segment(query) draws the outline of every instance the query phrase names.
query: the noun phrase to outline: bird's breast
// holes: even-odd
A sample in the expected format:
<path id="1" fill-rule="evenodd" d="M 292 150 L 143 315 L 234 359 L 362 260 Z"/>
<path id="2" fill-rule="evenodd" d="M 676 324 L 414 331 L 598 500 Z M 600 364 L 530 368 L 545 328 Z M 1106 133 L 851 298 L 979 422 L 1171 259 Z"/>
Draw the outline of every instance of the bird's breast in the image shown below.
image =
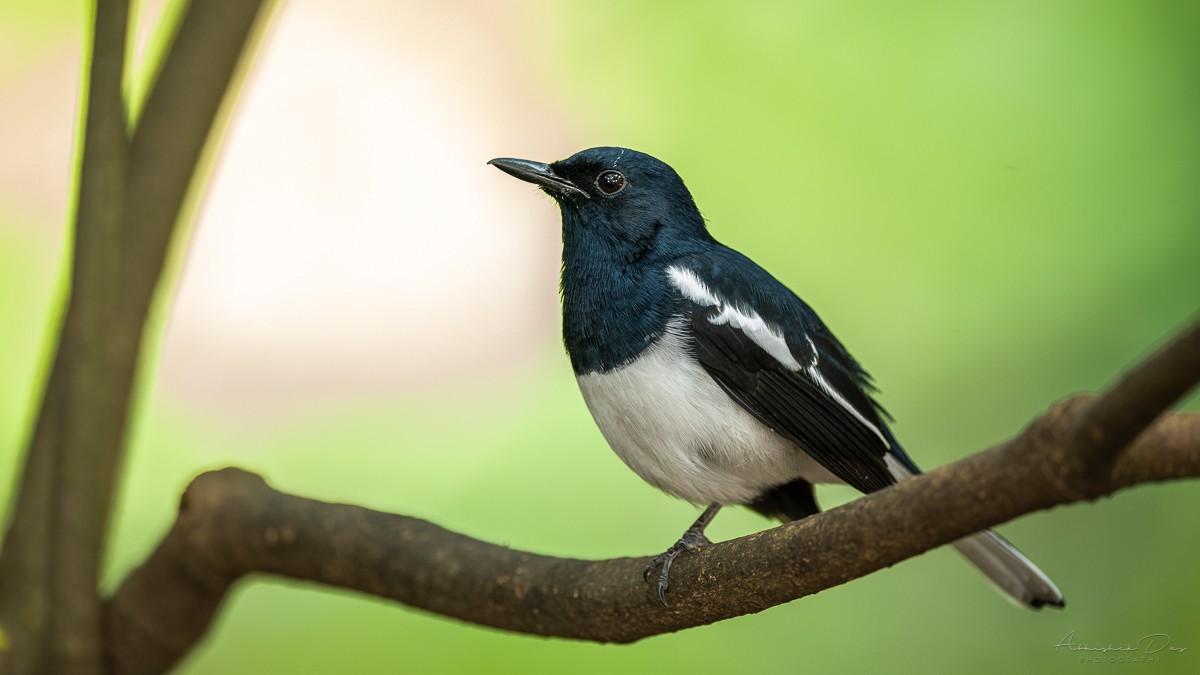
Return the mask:
<path id="1" fill-rule="evenodd" d="M 814 482 L 837 482 L 836 478 L 794 444 L 771 431 L 725 393 L 688 351 L 681 321 L 673 321 L 662 335 L 635 359 L 616 370 L 578 374 L 577 379 L 585 401 L 607 442 L 624 462 L 647 482 L 693 503 L 743 503 L 753 500 L 768 488 L 802 477 Z"/>

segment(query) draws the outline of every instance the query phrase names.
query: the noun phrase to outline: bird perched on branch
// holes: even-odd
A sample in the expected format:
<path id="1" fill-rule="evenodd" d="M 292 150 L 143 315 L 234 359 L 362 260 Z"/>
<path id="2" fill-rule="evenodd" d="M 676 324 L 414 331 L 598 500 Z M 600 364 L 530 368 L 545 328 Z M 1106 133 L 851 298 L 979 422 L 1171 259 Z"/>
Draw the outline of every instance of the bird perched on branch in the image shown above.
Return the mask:
<path id="1" fill-rule="evenodd" d="M 646 577 L 658 568 L 657 593 L 664 605 L 671 565 L 678 555 L 709 544 L 703 531 L 723 505 L 742 504 L 786 522 L 818 513 L 812 483 L 845 483 L 869 494 L 920 472 L 885 423 L 886 413 L 874 398 L 870 377 L 806 303 L 750 259 L 714 240 L 683 181 L 670 166 L 644 153 L 622 148 L 592 148 L 551 164 L 502 157 L 488 162 L 504 172 L 540 187 L 560 205 L 563 227 L 562 292 L 564 341 L 583 397 L 606 440 L 621 459 L 643 479 L 666 492 L 707 508 L 679 541 L 647 564 Z M 961 539 L 953 545 L 1013 600 L 1028 607 L 1064 606 L 1063 595 L 1039 569 L 1000 536 L 989 530 Z"/>

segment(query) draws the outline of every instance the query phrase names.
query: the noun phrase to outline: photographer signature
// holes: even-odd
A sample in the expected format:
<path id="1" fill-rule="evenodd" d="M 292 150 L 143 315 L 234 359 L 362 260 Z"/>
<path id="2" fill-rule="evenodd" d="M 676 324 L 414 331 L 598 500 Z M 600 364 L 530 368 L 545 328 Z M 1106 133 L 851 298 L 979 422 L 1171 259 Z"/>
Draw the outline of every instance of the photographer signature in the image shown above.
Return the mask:
<path id="1" fill-rule="evenodd" d="M 1110 644 L 1104 645 L 1093 645 L 1086 643 L 1076 642 L 1076 630 L 1072 629 L 1054 648 L 1056 652 L 1065 649 L 1076 652 L 1116 653 L 1123 654 L 1137 653 L 1149 655 L 1161 653 L 1183 653 L 1188 651 L 1188 647 L 1174 645 L 1170 636 L 1162 633 L 1150 634 L 1144 636 L 1135 642 L 1119 645 Z"/>

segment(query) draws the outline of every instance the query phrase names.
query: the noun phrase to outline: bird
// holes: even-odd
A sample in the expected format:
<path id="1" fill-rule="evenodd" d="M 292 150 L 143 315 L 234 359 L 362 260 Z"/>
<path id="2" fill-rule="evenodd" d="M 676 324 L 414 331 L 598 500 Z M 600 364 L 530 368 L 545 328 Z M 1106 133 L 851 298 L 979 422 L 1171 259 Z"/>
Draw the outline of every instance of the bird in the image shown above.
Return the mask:
<path id="1" fill-rule="evenodd" d="M 630 469 L 652 486 L 705 509 L 674 545 L 648 562 L 643 575 L 650 584 L 657 568 L 657 597 L 665 606 L 671 565 L 682 552 L 695 553 L 710 543 L 704 531 L 723 506 L 743 505 L 786 523 L 819 513 L 812 485 L 841 482 L 869 494 L 921 473 L 886 423 L 891 418 L 877 400 L 873 380 L 807 303 L 750 258 L 716 241 L 680 175 L 663 160 L 625 147 L 593 147 L 552 163 L 512 158 L 494 158 L 487 163 L 548 193 L 561 211 L 563 247 L 560 284 L 564 344 L 584 401 L 607 443 Z M 1029 608 L 1066 606 L 1062 593 L 1042 571 L 998 534 L 987 529 L 952 544 L 1012 601 Z"/>

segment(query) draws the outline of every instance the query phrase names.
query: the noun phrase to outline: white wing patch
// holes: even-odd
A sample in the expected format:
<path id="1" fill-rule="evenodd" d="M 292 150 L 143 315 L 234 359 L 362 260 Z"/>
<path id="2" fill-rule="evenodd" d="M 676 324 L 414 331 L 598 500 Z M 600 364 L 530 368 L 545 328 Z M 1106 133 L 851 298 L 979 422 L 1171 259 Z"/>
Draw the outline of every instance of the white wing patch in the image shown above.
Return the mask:
<path id="1" fill-rule="evenodd" d="M 806 369 L 811 378 L 815 381 L 824 392 L 833 399 L 855 418 L 874 433 L 886 447 L 890 448 L 890 444 L 879 428 L 868 420 L 851 404 L 845 399 L 843 395 L 828 382 L 814 364 Z"/>
<path id="2" fill-rule="evenodd" d="M 811 351 L 811 363 L 803 368 L 795 359 L 779 329 L 766 323 L 756 312 L 750 309 L 742 310 L 724 301 L 712 292 L 696 273 L 689 269 L 677 266 L 669 266 L 667 270 L 670 280 L 685 298 L 702 306 L 716 308 L 720 312 L 707 320 L 716 325 L 727 324 L 736 329 L 740 330 L 756 344 L 791 371 L 804 371 L 825 393 L 877 436 L 887 448 L 890 444 L 880 429 L 868 420 L 838 391 L 829 383 L 817 368 L 819 361 L 819 353 L 810 337 L 805 336 Z"/>
<path id="3" fill-rule="evenodd" d="M 680 291 L 685 298 L 702 306 L 718 308 L 719 313 L 707 319 L 716 326 L 726 324 L 743 332 L 756 344 L 789 370 L 798 371 L 801 367 L 792 354 L 783 336 L 777 328 L 768 324 L 753 310 L 742 310 L 729 303 L 724 302 L 710 290 L 704 282 L 691 270 L 676 266 L 670 266 L 667 271 L 672 284 Z"/>
<path id="4" fill-rule="evenodd" d="M 667 272 L 673 285 L 689 300 L 703 306 L 715 306 L 720 304 L 720 300 L 714 295 L 710 291 L 704 283 L 692 270 L 676 266 L 669 266 Z"/>
<path id="5" fill-rule="evenodd" d="M 890 451 L 884 457 L 886 466 L 893 477 L 898 481 L 912 477 L 912 472 L 897 459 Z"/>

